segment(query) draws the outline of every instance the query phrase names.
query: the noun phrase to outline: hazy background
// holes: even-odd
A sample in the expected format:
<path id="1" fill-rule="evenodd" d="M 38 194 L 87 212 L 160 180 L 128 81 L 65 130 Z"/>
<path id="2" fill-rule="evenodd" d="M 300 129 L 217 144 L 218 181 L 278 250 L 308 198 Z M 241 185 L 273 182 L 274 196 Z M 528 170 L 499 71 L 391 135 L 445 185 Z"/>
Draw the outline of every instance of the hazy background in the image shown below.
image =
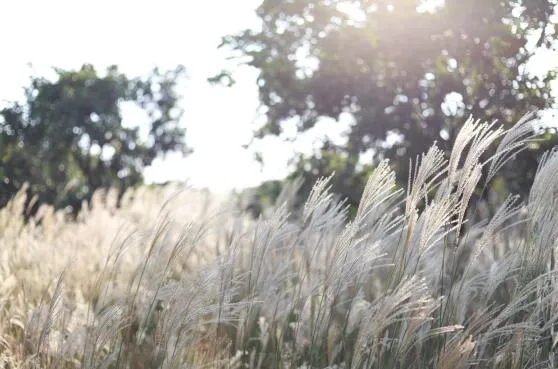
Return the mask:
<path id="1" fill-rule="evenodd" d="M 206 80 L 222 68 L 237 65 L 236 61 L 227 61 L 227 51 L 217 49 L 223 35 L 237 32 L 246 27 L 259 27 L 254 11 L 261 1 L 255 0 L 228 1 L 224 0 L 138 2 L 100 0 L 94 3 L 57 0 L 49 1 L 23 1 L 3 2 L 0 6 L 1 17 L 0 30 L 3 48 L 10 51 L 9 57 L 0 59 L 0 103 L 20 98 L 31 72 L 52 77 L 52 66 L 73 70 L 88 62 L 103 70 L 107 65 L 116 64 L 122 72 L 133 76 L 146 74 L 155 66 L 170 68 L 182 63 L 186 68 L 187 79 L 180 90 L 184 97 L 181 104 L 185 111 L 183 122 L 188 128 L 186 142 L 195 151 L 187 157 L 171 153 L 164 159 L 157 159 L 145 172 L 146 182 L 163 182 L 169 180 L 188 180 L 192 186 L 206 187 L 219 192 L 256 185 L 265 180 L 283 178 L 287 173 L 287 162 L 293 151 L 293 145 L 272 137 L 248 150 L 241 147 L 250 141 L 258 103 L 256 80 L 258 72 L 248 67 L 239 67 L 236 77 L 237 83 L 231 88 L 210 85 Z M 327 134 L 336 138 L 343 129 L 330 121 L 317 129 L 316 136 Z M 123 113 L 124 120 L 132 124 L 144 119 L 140 110 L 129 106 Z M 297 150 L 308 151 L 316 135 L 303 135 L 296 146 Z M 263 151 L 266 164 L 263 168 L 253 160 L 253 151 L 257 149 Z"/>
<path id="2" fill-rule="evenodd" d="M 338 51 L 336 41 L 325 45 L 330 70 L 323 72 L 323 84 L 305 92 L 315 98 L 330 93 L 322 110 L 317 124 L 310 129 L 302 128 L 279 107 L 274 123 L 280 125 L 280 134 L 265 134 L 263 139 L 253 141 L 255 129 L 267 122 L 261 111 L 256 80 L 259 72 L 276 72 L 281 70 L 284 55 L 273 56 L 278 66 L 269 67 L 260 60 L 257 68 L 242 65 L 242 59 L 231 59 L 230 48 L 217 48 L 224 36 L 238 34 L 247 28 L 260 33 L 263 21 L 255 12 L 262 0 L 228 1 L 224 0 L 139 2 L 111 1 L 83 2 L 55 0 L 50 1 L 21 1 L 3 2 L 0 6 L 0 30 L 3 55 L 0 62 L 0 107 L 8 106 L 11 101 L 23 101 L 23 86 L 28 85 L 30 76 L 57 77 L 52 67 L 76 71 L 84 64 L 92 64 L 100 74 L 110 65 L 117 65 L 120 72 L 132 77 L 146 75 L 155 67 L 171 69 L 180 64 L 185 65 L 186 79 L 180 80 L 176 89 L 183 97 L 178 104 L 185 111 L 180 124 L 186 128 L 185 143 L 194 152 L 184 157 L 176 153 L 159 156 L 143 171 L 145 183 L 160 183 L 172 180 L 185 181 L 196 187 L 205 187 L 218 192 L 254 187 L 265 181 L 282 180 L 293 172 L 311 174 L 306 182 L 311 183 L 317 176 L 351 166 L 341 178 L 350 182 L 334 184 L 335 190 L 356 200 L 366 175 L 376 162 L 372 151 L 358 153 L 350 151 L 346 132 L 351 120 L 334 121 L 337 113 L 327 111 L 328 99 L 337 104 L 334 88 L 326 86 L 342 86 L 328 75 L 353 62 L 351 54 L 359 48 Z M 558 53 L 555 48 L 542 47 L 527 63 L 528 72 L 541 78 L 549 71 L 558 69 Z M 404 42 L 412 35 L 405 29 L 408 25 L 396 18 L 381 20 L 385 39 L 394 38 L 393 50 L 405 51 Z M 438 123 L 462 122 L 471 112 L 458 112 L 461 102 L 449 93 L 437 114 Z M 121 105 L 124 126 L 140 125 L 144 137 L 148 124 L 147 116 L 131 102 Z M 280 101 L 297 101 L 297 87 L 286 88 L 282 97 L 275 97 L 285 81 L 267 76 L 266 81 L 273 87 L 266 97 Z M 403 156 L 415 156 L 431 143 L 431 136 L 420 138 L 409 133 L 408 142 L 417 146 L 407 150 Z M 222 70 L 232 71 L 236 82 L 232 87 L 209 83 L 208 79 Z M 282 26 L 275 29 L 269 23 L 267 32 L 274 32 L 266 45 L 264 31 L 260 46 L 271 49 L 272 43 L 282 39 Z M 295 152 L 315 156 L 316 163 L 289 164 Z M 548 103 L 544 111 L 544 122 L 553 126 L 554 105 Z M 529 103 L 513 109 L 513 120 L 537 104 Z M 433 10 L 443 5 L 443 1 L 423 1 L 423 10 Z M 506 110 L 491 112 L 492 106 L 486 107 L 487 119 L 500 117 Z M 383 116 L 363 119 L 365 130 L 373 126 L 367 124 L 384 120 Z M 346 6 L 345 12 L 357 22 L 362 21 L 360 14 Z M 551 88 L 554 97 L 558 90 L 556 80 L 551 80 L 540 88 Z M 525 48 L 534 50 L 537 34 L 535 30 Z M 522 161 L 530 170 L 536 166 L 532 157 Z M 347 158 L 357 155 L 358 165 L 342 162 Z M 324 136 L 332 146 L 321 152 Z M 328 150 L 336 155 L 334 159 L 322 157 Z M 260 153 L 263 165 L 254 159 L 256 153 Z M 407 173 L 404 165 L 397 169 L 397 173 Z M 462 39 L 451 46 L 460 49 Z M 363 41 L 356 36 L 347 43 Z M 391 99 L 391 92 L 379 90 Z M 343 59 L 337 66 L 335 55 Z M 308 105 L 305 112 L 313 111 L 312 105 Z M 424 56 L 416 55 L 419 64 Z M 375 71 L 366 75 L 374 79 Z M 529 90 L 534 83 L 525 82 Z M 555 32 L 546 36 L 553 40 Z M 274 187 L 271 191 L 274 195 L 279 190 Z M 352 69 L 345 77 L 352 78 Z M 494 102 L 496 111 L 501 102 Z M 372 102 L 365 108 L 375 108 Z M 358 90 L 358 83 L 351 88 Z M 309 11 L 301 8 L 295 11 Z"/>

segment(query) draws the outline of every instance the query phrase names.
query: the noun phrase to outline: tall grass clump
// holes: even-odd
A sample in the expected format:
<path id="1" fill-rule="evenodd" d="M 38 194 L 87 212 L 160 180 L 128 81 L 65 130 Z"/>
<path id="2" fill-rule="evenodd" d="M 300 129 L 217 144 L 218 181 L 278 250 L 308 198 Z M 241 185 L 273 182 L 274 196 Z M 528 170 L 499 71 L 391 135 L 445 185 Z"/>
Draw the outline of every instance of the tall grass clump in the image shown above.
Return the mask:
<path id="1" fill-rule="evenodd" d="M 528 199 L 510 195 L 490 218 L 479 220 L 477 204 L 471 201 L 476 188 L 487 190 L 498 170 L 536 138 L 534 117 L 528 116 L 509 129 L 468 118 L 457 138 L 449 158 L 435 145 L 411 163 L 408 188 L 399 190 L 387 160 L 380 162 L 368 180 L 357 213 L 349 219 L 346 205 L 331 193 L 330 178 L 319 179 L 297 217 L 293 217 L 292 201 L 300 182 L 286 188 L 275 207 L 266 210 L 256 222 L 246 217 L 230 201 L 172 187 L 156 190 L 143 188 L 126 194 L 119 209 L 114 192 L 99 193 L 74 222 L 66 220 L 63 214 L 44 206 L 27 224 L 22 218 L 24 199 L 23 191 L 0 211 L 0 358 L 5 368 L 255 368 L 540 368 L 557 366 L 558 318 L 555 253 L 558 242 L 558 153 L 552 150 L 543 155 Z"/>

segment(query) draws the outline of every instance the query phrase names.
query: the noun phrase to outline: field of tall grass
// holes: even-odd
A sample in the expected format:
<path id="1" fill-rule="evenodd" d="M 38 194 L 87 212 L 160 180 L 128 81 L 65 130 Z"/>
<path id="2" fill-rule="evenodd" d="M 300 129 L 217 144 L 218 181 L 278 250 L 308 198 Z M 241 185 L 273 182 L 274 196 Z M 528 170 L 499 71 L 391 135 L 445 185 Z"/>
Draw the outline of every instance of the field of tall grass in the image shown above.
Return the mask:
<path id="1" fill-rule="evenodd" d="M 245 216 L 230 199 L 172 186 L 159 189 L 143 188 L 127 193 L 117 209 L 115 193 L 97 193 L 90 207 L 85 206 L 75 222 L 45 206 L 26 224 L 22 216 L 25 199 L 22 192 L 0 211 L 0 368 L 398 368 L 557 368 L 558 296 L 555 250 L 558 245 L 558 151 L 547 152 L 542 158 L 528 199 L 508 196 L 493 216 L 477 222 L 479 207 L 470 201 L 475 188 L 488 185 L 502 166 L 533 139 L 535 120 L 528 116 L 509 129 L 468 119 L 457 137 L 449 158 L 434 144 L 429 151 L 412 162 L 411 180 L 405 190 L 398 189 L 388 161 L 381 162 L 369 179 L 355 217 L 348 220 L 346 207 L 329 192 L 328 179 L 319 180 L 297 217 L 290 215 L 297 182 L 284 191 L 274 208 L 267 209 L 257 221 Z M 493 156 L 483 155 L 492 146 L 499 147 Z"/>

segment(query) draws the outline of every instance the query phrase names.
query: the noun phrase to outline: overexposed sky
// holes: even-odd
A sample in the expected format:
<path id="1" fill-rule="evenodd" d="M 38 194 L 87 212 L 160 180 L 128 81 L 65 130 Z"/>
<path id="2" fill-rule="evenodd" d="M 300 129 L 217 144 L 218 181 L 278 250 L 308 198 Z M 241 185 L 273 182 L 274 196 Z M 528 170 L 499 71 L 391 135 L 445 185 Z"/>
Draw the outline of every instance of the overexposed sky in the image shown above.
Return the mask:
<path id="1" fill-rule="evenodd" d="M 258 23 L 254 11 L 261 0 L 181 0 L 135 1 L 99 0 L 94 2 L 77 0 L 16 0 L 0 2 L 0 47 L 3 52 L 0 61 L 0 101 L 18 99 L 30 73 L 48 74 L 51 67 L 78 68 L 84 63 L 91 63 L 101 69 L 111 64 L 117 64 L 122 71 L 132 76 L 146 74 L 155 66 L 171 69 L 178 64 L 185 64 L 188 77 L 183 89 L 184 124 L 186 128 L 186 142 L 195 152 L 186 158 L 171 154 L 145 171 L 147 181 L 184 180 L 197 187 L 208 187 L 216 192 L 255 185 L 266 179 L 283 177 L 287 172 L 287 162 L 295 150 L 308 152 L 319 137 L 326 134 L 339 141 L 344 127 L 329 120 L 321 123 L 314 132 L 301 136 L 295 145 L 285 143 L 276 138 L 267 138 L 253 147 L 262 150 L 266 164 L 262 173 L 260 166 L 253 159 L 253 151 L 243 149 L 242 145 L 250 141 L 258 102 L 255 71 L 246 67 L 237 70 L 235 76 L 237 84 L 231 88 L 209 85 L 205 80 L 228 65 L 226 51 L 216 49 L 222 36 L 249 27 L 257 27 Z M 537 68 L 558 65 L 558 54 L 551 53 L 542 57 Z M 127 123 L 135 123 L 138 115 L 124 111 L 124 118 Z M 28 62 L 33 62 L 33 71 L 28 66 Z"/>
<path id="2" fill-rule="evenodd" d="M 237 84 L 231 88 L 209 85 L 205 80 L 226 66 L 226 51 L 216 49 L 223 35 L 259 25 L 254 12 L 260 0 L 146 1 L 114 1 L 102 0 L 93 2 L 62 0 L 0 1 L 0 44 L 3 51 L 0 61 L 0 102 L 19 98 L 32 70 L 26 65 L 32 61 L 34 73 L 48 74 L 53 66 L 65 68 L 78 68 L 84 63 L 91 63 L 102 69 L 111 64 L 117 64 L 122 71 L 130 75 L 145 75 L 153 67 L 172 68 L 178 64 L 186 65 L 188 78 L 182 91 L 187 143 L 195 152 L 186 158 L 171 154 L 163 160 L 157 160 L 146 172 L 147 181 L 188 180 L 193 186 L 208 187 L 218 191 L 255 185 L 265 179 L 283 177 L 287 171 L 287 161 L 293 151 L 292 146 L 277 139 L 268 139 L 258 147 L 265 147 L 264 156 L 267 164 L 262 172 L 259 164 L 253 160 L 253 151 L 243 150 L 242 145 L 250 141 L 258 102 L 255 71 L 246 67 L 237 71 Z M 137 116 L 124 111 L 124 121 L 135 123 Z M 310 137 L 296 146 L 308 146 L 314 139 Z M 321 131 L 332 131 L 330 124 Z"/>

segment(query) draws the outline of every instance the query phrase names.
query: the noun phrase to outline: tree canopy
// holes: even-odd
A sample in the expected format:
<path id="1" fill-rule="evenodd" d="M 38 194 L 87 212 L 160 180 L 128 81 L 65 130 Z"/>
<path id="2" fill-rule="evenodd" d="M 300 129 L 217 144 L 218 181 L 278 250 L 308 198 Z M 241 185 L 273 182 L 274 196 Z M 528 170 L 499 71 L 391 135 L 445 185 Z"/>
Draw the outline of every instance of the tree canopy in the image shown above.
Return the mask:
<path id="1" fill-rule="evenodd" d="M 554 17 L 557 0 L 515 1 L 487 0 L 458 0 L 432 1 L 400 0 L 264 0 L 257 11 L 262 28 L 250 29 L 223 38 L 222 47 L 231 48 L 231 53 L 259 71 L 258 84 L 260 100 L 265 112 L 266 122 L 256 133 L 256 137 L 282 134 L 286 121 L 296 120 L 299 133 L 311 129 L 321 117 L 327 117 L 339 120 L 344 114 L 352 118 L 346 144 L 336 145 L 328 141 L 312 158 L 300 157 L 296 172 L 310 178 L 309 183 L 317 176 L 335 169 L 340 175 L 334 187 L 353 202 L 357 202 L 363 183 L 358 177 L 382 158 L 389 157 L 400 181 L 406 182 L 408 174 L 408 160 L 426 151 L 433 141 L 438 141 L 440 147 L 448 151 L 460 126 L 469 115 L 488 121 L 497 120 L 505 125 L 515 122 L 528 112 L 554 106 L 549 84 L 557 77 L 553 70 L 542 76 L 530 73 L 525 67 L 537 47 L 551 47 L 558 36 Z M 534 174 L 534 151 L 527 151 L 518 159 L 525 171 L 518 175 L 516 189 L 527 191 Z M 367 151 L 372 153 L 372 162 L 359 167 L 359 157 Z M 216 78 L 225 78 L 228 73 L 221 73 Z M 555 140 L 556 135 L 548 135 L 546 139 Z M 391 143 L 387 144 L 388 137 L 396 138 Z"/>
<path id="2" fill-rule="evenodd" d="M 78 70 L 55 69 L 57 77 L 54 81 L 33 75 L 26 89 L 24 101 L 10 103 L 0 111 L 0 201 L 0 206 L 26 182 L 30 184 L 29 191 L 43 201 L 59 207 L 71 205 L 75 209 L 97 189 L 112 186 L 123 190 L 143 182 L 142 170 L 159 155 L 178 150 L 185 154 L 189 152 L 184 141 L 185 130 L 178 124 L 183 113 L 178 104 L 180 97 L 175 88 L 180 77 L 184 75 L 184 69 L 181 65 L 174 70 L 165 72 L 155 69 L 146 77 L 129 78 L 118 70 L 116 66 L 109 67 L 104 75 L 100 75 L 92 65 L 84 65 Z M 122 103 L 134 103 L 146 112 L 149 119 L 146 137 L 142 137 L 140 126 L 123 124 Z"/>

